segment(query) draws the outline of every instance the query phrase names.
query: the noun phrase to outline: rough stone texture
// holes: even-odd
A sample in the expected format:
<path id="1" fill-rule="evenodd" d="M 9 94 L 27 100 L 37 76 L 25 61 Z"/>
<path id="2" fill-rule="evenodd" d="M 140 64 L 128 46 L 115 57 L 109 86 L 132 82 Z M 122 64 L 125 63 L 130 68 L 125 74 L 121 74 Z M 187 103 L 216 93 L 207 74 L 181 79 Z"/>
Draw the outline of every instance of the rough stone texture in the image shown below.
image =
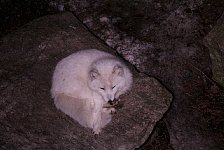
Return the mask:
<path id="1" fill-rule="evenodd" d="M 161 120 L 162 121 L 157 122 L 156 126 L 153 131 L 150 135 L 150 136 L 147 140 L 138 150 L 173 150 L 171 145 L 170 144 L 170 139 L 168 131 L 165 123 Z"/>
<path id="2" fill-rule="evenodd" d="M 33 0 L 26 1 L 10 0 L 1 0 L 0 3 L 0 37 L 4 36 L 3 35 L 13 31 L 14 30 L 19 27 L 38 17 L 43 16 L 47 14 L 51 14 L 53 13 L 52 9 L 49 9 L 48 2 L 49 4 L 49 0 L 37 0 L 39 1 Z"/>
<path id="3" fill-rule="evenodd" d="M 112 122 L 103 130 L 101 135 L 96 137 L 92 134 L 90 129 L 84 128 L 63 113 L 56 109 L 50 96 L 51 77 L 56 63 L 62 58 L 80 49 L 95 48 L 105 50 L 109 52 L 114 53 L 111 49 L 107 47 L 85 29 L 85 28 L 71 13 L 63 13 L 37 19 L 11 34 L 6 36 L 0 40 L 0 107 L 1 107 L 0 114 L 0 149 L 86 149 L 112 149 L 127 150 L 136 148 L 143 144 L 148 137 L 157 121 L 161 119 L 171 103 L 172 97 L 169 91 L 155 79 L 146 75 L 138 73 L 132 68 L 135 75 L 133 89 L 126 95 L 122 96 L 118 106 L 118 112 L 114 116 Z"/>
<path id="4" fill-rule="evenodd" d="M 71 11 L 73 11 L 92 32 L 103 40 L 111 47 L 115 49 L 129 61 L 142 71 L 143 71 L 153 68 L 148 73 L 155 75 L 158 71 L 152 66 L 162 67 L 171 64 L 167 62 L 179 58 L 184 59 L 188 62 L 188 59 L 199 58 L 201 54 L 197 52 L 198 44 L 194 41 L 200 39 L 200 30 L 202 27 L 200 23 L 200 18 L 193 13 L 203 3 L 202 0 L 196 0 L 186 1 L 188 0 L 174 1 L 170 0 L 166 1 L 152 0 L 153 1 L 143 0 L 138 0 L 133 2 L 132 0 L 115 0 L 113 1 L 107 0 L 103 2 L 99 0 L 87 0 L 83 1 L 75 0 L 71 0 L 67 2 L 63 0 L 57 0 Z M 203 71 L 208 70 L 208 68 L 203 68 Z M 154 62 L 155 59 L 158 62 Z"/>
<path id="5" fill-rule="evenodd" d="M 224 87 L 224 13 L 221 18 L 218 20 L 217 24 L 209 33 L 205 38 L 204 40 L 204 44 L 208 47 L 210 51 L 210 55 L 212 62 L 212 67 L 213 75 L 212 77 L 213 79 Z"/>

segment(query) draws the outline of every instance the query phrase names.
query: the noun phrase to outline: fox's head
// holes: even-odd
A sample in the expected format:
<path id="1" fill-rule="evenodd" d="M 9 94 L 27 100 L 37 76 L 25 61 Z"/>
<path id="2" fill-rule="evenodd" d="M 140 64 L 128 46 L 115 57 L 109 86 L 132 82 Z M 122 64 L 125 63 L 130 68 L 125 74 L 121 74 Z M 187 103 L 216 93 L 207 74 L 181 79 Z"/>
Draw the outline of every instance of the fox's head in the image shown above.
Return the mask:
<path id="1" fill-rule="evenodd" d="M 124 93 L 118 92 L 124 90 L 126 82 L 124 68 L 125 66 L 118 61 L 116 61 L 113 59 L 105 59 L 103 60 L 97 61 L 91 68 L 89 72 L 89 78 L 88 83 L 90 88 L 100 95 L 101 95 L 103 99 L 107 102 L 109 101 L 113 101 L 114 99 L 119 97 L 119 96 Z"/>

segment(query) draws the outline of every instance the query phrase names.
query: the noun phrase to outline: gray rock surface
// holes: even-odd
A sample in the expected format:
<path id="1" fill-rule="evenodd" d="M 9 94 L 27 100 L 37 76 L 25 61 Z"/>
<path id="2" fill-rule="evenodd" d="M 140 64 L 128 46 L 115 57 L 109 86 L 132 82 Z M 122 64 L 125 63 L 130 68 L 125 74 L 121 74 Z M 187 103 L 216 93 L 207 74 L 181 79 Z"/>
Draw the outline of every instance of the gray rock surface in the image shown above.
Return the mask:
<path id="1" fill-rule="evenodd" d="M 0 40 L 0 104 L 1 108 L 0 113 L 0 148 L 3 149 L 95 149 L 112 149 L 127 150 L 136 148 L 143 144 L 148 137 L 157 121 L 160 120 L 169 107 L 172 97 L 168 90 L 155 79 L 143 74 L 139 74 L 131 67 L 135 75 L 133 87 L 129 93 L 121 97 L 121 100 L 118 105 L 118 112 L 114 116 L 112 122 L 103 130 L 101 135 L 96 137 L 92 134 L 90 129 L 84 128 L 63 113 L 56 109 L 50 96 L 51 77 L 55 66 L 58 61 L 64 57 L 80 49 L 95 48 L 105 50 L 114 54 L 114 52 L 91 34 L 86 29 L 71 13 L 62 13 L 61 14 L 48 16 L 37 19 L 24 26 L 20 29 L 11 34 L 6 36 Z"/>
<path id="2" fill-rule="evenodd" d="M 212 64 L 213 78 L 214 80 L 224 87 L 224 13 L 221 18 L 217 21 L 217 24 L 209 33 L 204 39 L 204 44 L 209 48 L 211 60 L 212 60 Z"/>
<path id="3" fill-rule="evenodd" d="M 74 0 L 67 1 L 63 0 L 57 0 L 58 3 L 64 5 L 66 9 L 72 11 L 89 29 L 92 32 L 120 54 L 142 72 L 155 77 L 161 81 L 174 95 L 174 99 L 170 109 L 163 118 L 169 132 L 170 140 L 168 140 L 174 149 L 180 150 L 199 149 L 207 150 L 216 149 L 223 149 L 223 142 L 219 142 L 219 130 L 215 132 L 216 125 L 219 126 L 219 121 L 214 120 L 215 127 L 210 125 L 211 117 L 220 119 L 219 115 L 213 113 L 209 114 L 210 118 L 206 118 L 206 112 L 201 113 L 196 101 L 199 96 L 206 98 L 206 93 L 211 88 L 217 87 L 211 79 L 212 72 L 209 51 L 203 44 L 202 40 L 207 33 L 212 27 L 218 17 L 223 11 L 223 1 L 213 0 L 204 1 L 202 0 L 170 0 L 166 1 L 158 0 L 139 0 L 135 1 L 127 0 L 107 0 L 103 1 L 97 0 L 84 0 L 86 1 Z M 218 102 L 214 102 L 218 106 L 222 105 L 222 101 Z M 201 101 L 207 106 L 212 104 Z M 216 111 L 217 107 L 212 107 L 212 111 Z M 214 8 L 214 4 L 219 7 Z"/>

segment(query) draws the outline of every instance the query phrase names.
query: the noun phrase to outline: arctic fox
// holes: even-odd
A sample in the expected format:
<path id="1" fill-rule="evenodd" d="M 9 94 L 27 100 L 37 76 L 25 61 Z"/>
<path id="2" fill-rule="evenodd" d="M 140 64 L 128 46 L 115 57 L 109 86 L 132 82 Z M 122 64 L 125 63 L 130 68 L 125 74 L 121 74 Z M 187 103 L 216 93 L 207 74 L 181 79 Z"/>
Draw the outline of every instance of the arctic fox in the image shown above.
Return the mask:
<path id="1" fill-rule="evenodd" d="M 85 50 L 79 51 L 61 60 L 57 65 L 54 72 L 53 76 L 51 92 L 52 97 L 57 108 L 74 119 L 79 122 L 82 126 L 90 128 L 93 130 L 94 134 L 99 134 L 104 126 L 110 122 L 112 117 L 110 113 L 115 111 L 115 108 L 111 107 L 104 107 L 108 102 L 118 98 L 122 94 L 129 90 L 132 84 L 132 75 L 130 71 L 126 65 L 122 61 L 116 57 L 108 53 L 94 49 Z"/>

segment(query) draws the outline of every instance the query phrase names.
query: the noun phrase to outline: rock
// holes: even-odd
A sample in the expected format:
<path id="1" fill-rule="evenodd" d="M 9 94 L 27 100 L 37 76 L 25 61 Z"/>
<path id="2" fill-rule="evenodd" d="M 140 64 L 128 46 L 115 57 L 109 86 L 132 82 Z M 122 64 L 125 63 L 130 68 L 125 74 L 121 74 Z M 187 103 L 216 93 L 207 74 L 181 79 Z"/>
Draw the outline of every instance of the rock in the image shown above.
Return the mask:
<path id="1" fill-rule="evenodd" d="M 33 21 L 11 34 L 6 36 L 0 40 L 0 96 L 0 130 L 1 136 L 0 141 L 1 149 L 36 149 L 117 149 L 121 150 L 138 148 L 148 138 L 158 120 L 160 120 L 169 107 L 173 96 L 155 79 L 146 75 L 137 72 L 132 68 L 135 75 L 133 87 L 131 91 L 120 98 L 118 113 L 113 116 L 113 120 L 103 130 L 101 136 L 95 137 L 91 132 L 91 130 L 83 127 L 60 111 L 56 109 L 50 96 L 51 79 L 55 65 L 62 58 L 78 50 L 93 48 L 105 50 L 112 53 L 115 53 L 89 32 L 85 28 L 71 13 L 61 13 L 40 18 Z"/>
<path id="2" fill-rule="evenodd" d="M 217 0 L 213 1 L 212 0 L 204 1 L 199 0 L 161 1 L 150 1 L 146 0 L 134 1 L 127 0 L 125 1 L 115 0 L 111 1 L 87 0 L 83 1 L 73 0 L 66 2 L 59 0 L 65 4 L 66 8 L 74 13 L 89 29 L 93 33 L 100 38 L 111 47 L 115 49 L 127 60 L 142 72 L 155 77 L 161 81 L 174 95 L 174 99 L 170 108 L 163 118 L 169 133 L 170 139 L 166 142 L 159 142 L 165 144 L 170 143 L 174 149 L 188 150 L 191 149 L 201 149 L 205 150 L 218 149 L 223 149 L 223 144 L 218 140 L 217 132 L 212 132 L 215 130 L 209 125 L 210 119 L 204 121 L 205 117 L 197 108 L 199 107 L 195 102 L 198 97 L 203 95 L 212 83 L 210 79 L 211 77 L 211 64 L 208 49 L 203 46 L 201 41 L 211 26 L 211 16 L 213 24 L 223 9 L 222 2 Z M 146 141 L 150 144 L 150 149 L 158 149 L 153 143 L 156 132 Z M 216 115 L 211 114 L 211 118 L 216 118 Z M 168 145 L 164 145 L 163 148 L 168 147 Z M 219 107 L 219 102 L 215 104 Z M 217 107 L 213 107 L 214 112 Z M 208 103 L 202 101 L 205 105 Z"/>
<path id="3" fill-rule="evenodd" d="M 209 33 L 204 39 L 204 43 L 209 49 L 212 62 L 213 79 L 217 82 L 224 87 L 224 13 L 221 18 L 217 21 L 217 24 Z"/>

